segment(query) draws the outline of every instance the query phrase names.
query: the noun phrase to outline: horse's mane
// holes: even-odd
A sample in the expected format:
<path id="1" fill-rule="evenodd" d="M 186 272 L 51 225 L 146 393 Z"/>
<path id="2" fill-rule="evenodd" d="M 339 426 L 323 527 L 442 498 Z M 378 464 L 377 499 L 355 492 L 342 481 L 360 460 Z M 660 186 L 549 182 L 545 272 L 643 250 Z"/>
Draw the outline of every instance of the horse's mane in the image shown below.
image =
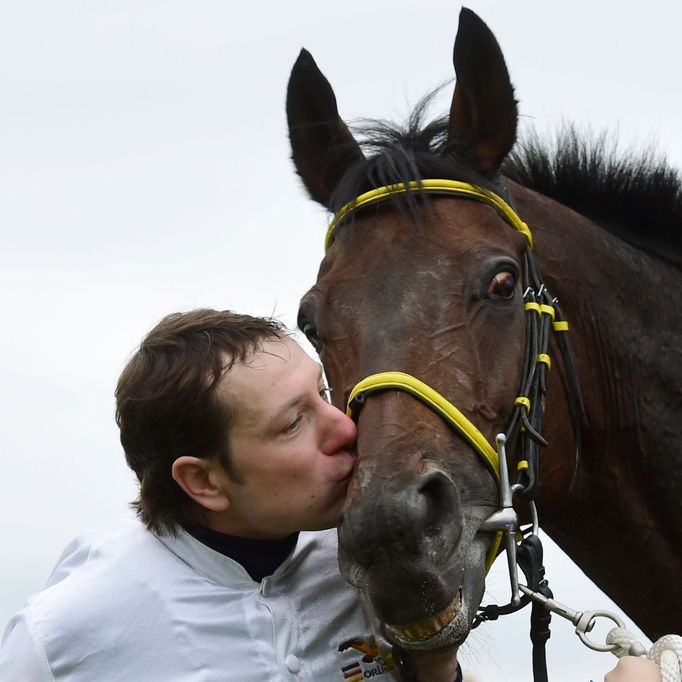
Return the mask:
<path id="1" fill-rule="evenodd" d="M 502 172 L 506 177 L 567 205 L 625 241 L 678 267 L 682 267 L 682 182 L 679 173 L 663 158 L 650 151 L 619 153 L 614 141 L 607 134 L 595 135 L 583 134 L 567 124 L 552 141 L 542 140 L 532 132 L 523 136 L 503 165 Z M 495 189 L 491 182 L 464 163 L 444 155 L 447 136 L 447 117 L 425 122 L 427 108 L 437 91 L 422 99 L 404 125 L 372 120 L 352 126 L 361 143 L 366 156 L 350 168 L 333 194 L 331 201 L 333 211 L 372 187 L 419 179 L 440 178 L 464 181 Z M 407 195 L 407 204 L 416 217 L 419 196 Z M 405 207 L 403 199 L 397 202 Z"/>
<path id="2" fill-rule="evenodd" d="M 614 137 L 604 133 L 597 135 L 583 134 L 572 125 L 564 125 L 553 140 L 545 141 L 531 131 L 519 141 L 503 166 L 503 175 L 525 186 L 548 196 L 574 209 L 605 229 L 645 252 L 655 255 L 682 268 L 682 183 L 679 172 L 668 164 L 665 158 L 650 150 L 619 152 Z"/>

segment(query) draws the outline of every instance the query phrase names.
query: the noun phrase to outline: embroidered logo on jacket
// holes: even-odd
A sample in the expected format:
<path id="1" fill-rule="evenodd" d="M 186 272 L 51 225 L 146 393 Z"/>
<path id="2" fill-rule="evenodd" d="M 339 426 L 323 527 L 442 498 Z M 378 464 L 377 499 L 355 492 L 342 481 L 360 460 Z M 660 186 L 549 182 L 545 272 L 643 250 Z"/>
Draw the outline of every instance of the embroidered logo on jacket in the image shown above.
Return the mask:
<path id="1" fill-rule="evenodd" d="M 394 668 L 392 654 L 390 650 L 382 652 L 374 637 L 363 638 L 357 637 L 342 642 L 338 648 L 339 653 L 351 649 L 363 655 L 358 659 L 342 667 L 341 672 L 346 682 L 357 682 L 390 673 Z"/>

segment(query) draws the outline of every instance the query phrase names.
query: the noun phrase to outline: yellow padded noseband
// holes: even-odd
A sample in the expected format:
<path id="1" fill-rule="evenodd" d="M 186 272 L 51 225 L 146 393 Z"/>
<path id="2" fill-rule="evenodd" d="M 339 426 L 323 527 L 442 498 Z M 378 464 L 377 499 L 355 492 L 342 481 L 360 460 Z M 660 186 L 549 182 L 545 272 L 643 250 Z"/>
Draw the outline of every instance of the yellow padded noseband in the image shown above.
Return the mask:
<path id="1" fill-rule="evenodd" d="M 354 405 L 363 401 L 365 397 L 369 394 L 391 389 L 409 393 L 424 403 L 440 416 L 459 433 L 483 460 L 494 475 L 499 480 L 499 467 L 498 454 L 485 437 L 468 418 L 461 413 L 457 407 L 435 390 L 415 377 L 402 372 L 389 371 L 370 375 L 359 382 L 352 390 L 349 397 L 346 411 L 348 416 L 352 418 Z"/>

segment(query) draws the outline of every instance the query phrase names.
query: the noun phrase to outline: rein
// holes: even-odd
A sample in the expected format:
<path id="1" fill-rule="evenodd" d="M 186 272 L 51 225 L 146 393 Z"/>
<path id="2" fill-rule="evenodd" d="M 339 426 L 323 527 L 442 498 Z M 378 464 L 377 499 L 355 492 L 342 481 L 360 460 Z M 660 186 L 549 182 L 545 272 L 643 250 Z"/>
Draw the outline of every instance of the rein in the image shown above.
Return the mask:
<path id="1" fill-rule="evenodd" d="M 554 332 L 566 376 L 566 388 L 576 442 L 576 454 L 573 485 L 577 475 L 580 453 L 580 423 L 584 411 L 577 373 L 566 334 L 569 328 L 556 299 L 552 297 L 544 284 L 532 254 L 533 240 L 531 230 L 507 201 L 488 189 L 468 183 L 443 179 L 434 179 L 383 186 L 362 194 L 342 207 L 331 220 L 325 239 L 325 253 L 330 248 L 344 220 L 355 212 L 410 192 L 440 195 L 453 195 L 482 202 L 495 209 L 510 226 L 523 234 L 527 242 L 523 256 L 522 281 L 526 331 L 522 377 L 505 431 L 497 436 L 495 448 L 474 424 L 450 401 L 433 388 L 412 375 L 397 371 L 386 371 L 370 375 L 357 383 L 350 393 L 346 409 L 348 415 L 357 421 L 360 408 L 367 398 L 376 393 L 394 390 L 408 393 L 431 409 L 462 437 L 480 458 L 495 478 L 499 493 L 501 507 L 480 526 L 480 531 L 496 533 L 485 561 L 486 574 L 499 552 L 503 540 L 507 554 L 512 595 L 508 605 L 480 607 L 473 626 L 519 609 L 531 602 L 530 595 L 520 596 L 517 561 L 526 575 L 530 593 L 552 597 L 543 574 L 541 546 L 537 534 L 537 515 L 534 503 L 538 487 L 539 447 L 548 445 L 541 432 L 548 373 L 552 365 L 548 350 L 550 333 Z M 406 637 L 386 626 L 387 632 L 397 645 L 408 649 L 429 650 L 443 645 L 438 631 L 420 639 Z M 517 492 L 530 503 L 534 518 L 532 527 L 521 532 L 526 537 L 518 547 L 519 522 L 511 500 Z M 540 669 L 544 661 L 544 645 L 549 635 L 547 617 L 538 619 L 534 609 L 532 623 L 537 620 L 536 635 L 532 637 L 539 662 L 536 680 L 547 679 Z M 505 445 L 515 449 L 516 482 L 510 486 Z"/>

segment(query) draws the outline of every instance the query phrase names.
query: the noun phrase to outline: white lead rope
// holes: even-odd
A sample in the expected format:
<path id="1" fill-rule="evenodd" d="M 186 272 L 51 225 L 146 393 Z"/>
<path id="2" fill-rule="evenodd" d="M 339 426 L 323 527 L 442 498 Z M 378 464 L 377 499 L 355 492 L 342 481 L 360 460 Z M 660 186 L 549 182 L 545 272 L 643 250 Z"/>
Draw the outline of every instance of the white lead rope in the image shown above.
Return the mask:
<path id="1" fill-rule="evenodd" d="M 659 665 L 661 672 L 662 682 L 682 682 L 682 636 L 674 635 L 666 635 L 658 639 L 646 655 L 647 659 Z M 638 643 L 634 635 L 623 627 L 616 627 L 609 632 L 606 639 L 607 644 L 616 645 L 611 653 L 620 658 L 630 654 L 633 646 Z M 642 647 L 644 653 L 646 649 Z"/>

